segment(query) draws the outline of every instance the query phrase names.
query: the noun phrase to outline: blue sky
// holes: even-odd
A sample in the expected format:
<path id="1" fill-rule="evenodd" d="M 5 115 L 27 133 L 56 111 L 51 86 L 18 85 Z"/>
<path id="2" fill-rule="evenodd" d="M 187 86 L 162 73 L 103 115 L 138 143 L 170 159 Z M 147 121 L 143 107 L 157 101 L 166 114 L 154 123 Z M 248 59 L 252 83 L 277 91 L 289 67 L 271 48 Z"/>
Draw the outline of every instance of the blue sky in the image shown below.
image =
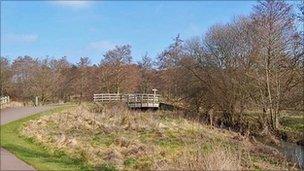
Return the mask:
<path id="1" fill-rule="evenodd" d="M 200 36 L 204 34 L 209 27 L 217 23 L 226 23 L 238 15 L 246 15 L 250 13 L 255 1 L 194 1 L 190 2 L 182 1 L 148 1 L 144 2 L 134 1 L 24 1 L 5 1 L 1 3 L 1 56 L 5 56 L 13 59 L 19 56 L 29 55 L 35 57 L 43 57 L 58 58 L 66 55 L 70 62 L 77 62 L 80 57 L 90 57 L 92 63 L 97 63 L 102 59 L 102 55 L 107 50 L 112 48 L 116 45 L 129 43 L 132 47 L 133 60 L 138 61 L 147 52 L 153 58 L 171 43 L 173 39 L 179 32 L 183 40 L 196 36 Z"/>

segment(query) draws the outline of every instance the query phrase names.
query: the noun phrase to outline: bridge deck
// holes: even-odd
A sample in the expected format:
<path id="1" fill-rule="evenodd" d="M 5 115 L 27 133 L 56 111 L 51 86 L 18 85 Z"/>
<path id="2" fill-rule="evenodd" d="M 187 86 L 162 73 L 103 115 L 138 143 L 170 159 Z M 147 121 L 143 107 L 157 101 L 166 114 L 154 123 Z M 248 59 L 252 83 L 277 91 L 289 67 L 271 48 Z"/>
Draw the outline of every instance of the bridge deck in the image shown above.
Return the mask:
<path id="1" fill-rule="evenodd" d="M 121 101 L 127 103 L 128 107 L 133 108 L 159 108 L 160 99 L 160 95 L 158 94 L 128 94 L 104 93 L 102 94 L 94 94 L 94 102 L 106 102 Z"/>

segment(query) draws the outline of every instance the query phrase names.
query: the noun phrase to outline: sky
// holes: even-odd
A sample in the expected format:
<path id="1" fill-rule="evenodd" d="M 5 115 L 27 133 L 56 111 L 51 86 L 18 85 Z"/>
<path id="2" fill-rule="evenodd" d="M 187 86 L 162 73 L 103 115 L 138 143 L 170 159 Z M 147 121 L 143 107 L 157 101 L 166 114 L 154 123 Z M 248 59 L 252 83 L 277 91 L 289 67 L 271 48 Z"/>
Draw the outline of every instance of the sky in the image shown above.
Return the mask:
<path id="1" fill-rule="evenodd" d="M 144 54 L 148 53 L 150 57 L 154 58 L 171 43 L 173 38 L 178 34 L 184 39 L 189 39 L 196 36 L 202 36 L 212 25 L 220 23 L 224 24 L 230 21 L 235 17 L 239 15 L 248 15 L 256 1 L 193 1 L 189 2 L 183 1 L 147 1 L 143 2 L 137 1 L 1 1 L 1 56 L 7 57 L 11 60 L 19 56 L 29 55 L 33 57 L 42 58 L 46 57 L 53 58 L 59 58 L 66 56 L 69 61 L 74 63 L 78 61 L 80 57 L 90 57 L 92 64 L 99 63 L 106 51 L 113 48 L 115 45 L 130 44 L 132 47 L 133 62 L 139 61 Z"/>

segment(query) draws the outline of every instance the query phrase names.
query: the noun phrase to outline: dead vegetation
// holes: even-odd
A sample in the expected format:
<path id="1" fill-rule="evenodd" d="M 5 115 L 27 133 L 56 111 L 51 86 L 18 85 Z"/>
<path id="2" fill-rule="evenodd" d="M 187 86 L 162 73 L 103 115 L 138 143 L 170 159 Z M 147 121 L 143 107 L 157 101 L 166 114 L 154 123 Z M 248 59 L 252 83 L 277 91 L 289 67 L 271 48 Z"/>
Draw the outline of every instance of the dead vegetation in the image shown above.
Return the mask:
<path id="1" fill-rule="evenodd" d="M 11 102 L 1 105 L 0 108 L 1 109 L 7 108 L 18 107 L 24 106 L 21 102 L 11 101 Z"/>
<path id="2" fill-rule="evenodd" d="M 263 152 L 264 147 L 259 144 L 253 144 L 244 137 L 236 133 L 218 129 L 208 126 L 176 116 L 171 112 L 151 112 L 131 111 L 127 110 L 122 107 L 117 107 L 98 109 L 99 107 L 80 106 L 61 113 L 42 117 L 37 120 L 29 121 L 21 131 L 22 135 L 35 141 L 55 152 L 63 152 L 76 159 L 81 160 L 97 168 L 104 167 L 111 167 L 119 169 L 131 169 L 184 170 L 188 169 L 195 170 L 235 170 L 261 168 L 262 169 L 280 169 L 287 168 L 287 164 L 283 162 L 285 158 L 269 158 L 276 153 L 270 150 Z M 264 164 L 259 164 L 267 162 L 267 168 L 263 168 Z M 254 149 L 258 149 L 262 152 L 256 153 Z"/>

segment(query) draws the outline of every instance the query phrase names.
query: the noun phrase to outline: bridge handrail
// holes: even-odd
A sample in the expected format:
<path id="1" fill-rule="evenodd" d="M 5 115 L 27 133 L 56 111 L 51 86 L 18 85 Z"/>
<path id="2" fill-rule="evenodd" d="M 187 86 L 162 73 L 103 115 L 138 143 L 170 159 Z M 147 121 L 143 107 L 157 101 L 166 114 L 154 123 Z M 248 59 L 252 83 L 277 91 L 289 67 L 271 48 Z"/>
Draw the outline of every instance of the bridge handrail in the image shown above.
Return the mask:
<path id="1" fill-rule="evenodd" d="M 101 94 L 94 94 L 93 96 L 93 100 L 96 101 L 118 101 L 135 102 L 153 102 L 157 103 L 159 100 L 161 96 L 158 94 L 149 94 L 145 93 L 143 94 L 137 93 L 131 94 L 127 94 L 109 93 L 103 93 Z"/>

